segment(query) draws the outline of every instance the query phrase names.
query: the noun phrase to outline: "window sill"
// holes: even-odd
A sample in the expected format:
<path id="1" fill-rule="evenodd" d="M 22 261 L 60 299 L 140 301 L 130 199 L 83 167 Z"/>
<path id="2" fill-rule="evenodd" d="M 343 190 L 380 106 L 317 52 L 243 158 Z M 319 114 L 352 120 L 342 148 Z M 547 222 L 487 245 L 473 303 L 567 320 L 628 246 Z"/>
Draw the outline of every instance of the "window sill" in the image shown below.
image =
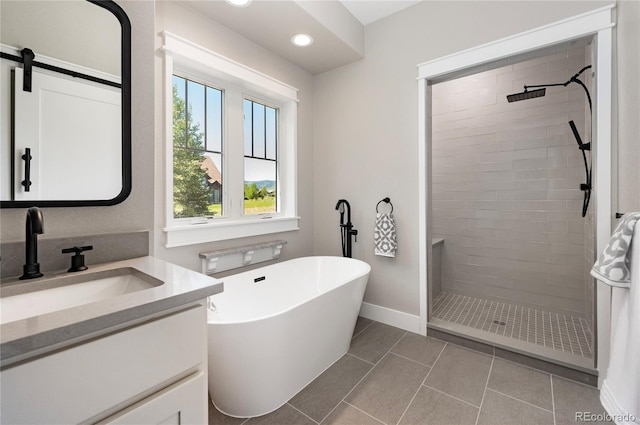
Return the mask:
<path id="1" fill-rule="evenodd" d="M 166 240 L 165 247 L 170 248 L 246 237 L 299 230 L 299 217 L 274 217 L 269 219 L 235 220 L 217 219 L 214 223 L 183 225 L 185 226 L 168 227 L 163 229 L 166 234 Z"/>

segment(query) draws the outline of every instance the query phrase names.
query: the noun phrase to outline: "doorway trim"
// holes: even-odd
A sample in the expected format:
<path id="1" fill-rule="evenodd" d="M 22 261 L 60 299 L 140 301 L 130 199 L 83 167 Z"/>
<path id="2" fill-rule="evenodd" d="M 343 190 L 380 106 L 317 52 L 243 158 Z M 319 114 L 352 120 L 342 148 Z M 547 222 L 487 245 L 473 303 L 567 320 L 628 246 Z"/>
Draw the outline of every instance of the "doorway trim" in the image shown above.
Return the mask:
<path id="1" fill-rule="evenodd" d="M 418 65 L 418 114 L 419 206 L 418 228 L 419 242 L 420 333 L 427 335 L 429 263 L 432 256 L 430 220 L 431 196 L 429 191 L 431 175 L 431 86 L 435 81 L 487 66 L 560 44 L 590 36 L 594 37 L 594 50 L 596 54 L 596 64 L 594 118 L 597 152 L 594 163 L 595 179 L 596 252 L 602 251 L 610 237 L 613 211 L 612 204 L 612 59 L 614 16 L 615 5 L 611 4 L 594 10 L 512 36 L 423 63 Z M 611 291 L 598 281 L 596 314 L 597 344 L 596 356 L 600 384 L 604 378 L 609 356 Z"/>

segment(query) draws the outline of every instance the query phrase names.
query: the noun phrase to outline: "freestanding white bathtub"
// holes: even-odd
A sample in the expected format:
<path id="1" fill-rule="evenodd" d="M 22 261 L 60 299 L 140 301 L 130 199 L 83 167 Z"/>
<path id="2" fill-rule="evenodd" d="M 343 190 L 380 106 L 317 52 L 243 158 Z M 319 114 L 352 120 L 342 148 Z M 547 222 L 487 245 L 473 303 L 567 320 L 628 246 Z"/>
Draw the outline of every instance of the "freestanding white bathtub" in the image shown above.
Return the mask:
<path id="1" fill-rule="evenodd" d="M 280 407 L 347 352 L 370 272 L 370 265 L 358 260 L 339 257 L 304 257 L 248 271 L 224 278 L 224 292 L 212 297 L 217 311 L 208 311 L 209 392 L 214 405 L 224 414 L 236 417 L 252 417 L 267 414 Z"/>

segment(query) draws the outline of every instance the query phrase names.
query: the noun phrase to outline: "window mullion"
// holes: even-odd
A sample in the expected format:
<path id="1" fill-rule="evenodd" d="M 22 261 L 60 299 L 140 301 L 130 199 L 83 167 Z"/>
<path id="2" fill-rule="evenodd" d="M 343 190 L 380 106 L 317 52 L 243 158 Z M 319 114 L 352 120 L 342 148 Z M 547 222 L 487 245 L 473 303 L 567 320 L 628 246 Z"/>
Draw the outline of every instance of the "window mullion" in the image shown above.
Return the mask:
<path id="1" fill-rule="evenodd" d="M 255 132 L 255 127 L 254 120 L 255 116 L 254 103 L 253 101 L 250 101 L 252 114 L 251 115 L 251 157 L 254 157 L 255 150 L 254 145 L 255 147 L 255 140 L 254 136 Z"/>
<path id="2" fill-rule="evenodd" d="M 203 120 L 204 128 L 204 134 L 203 147 L 204 151 L 209 151 L 208 146 L 208 128 L 207 130 L 208 122 L 208 114 L 207 112 L 208 108 L 208 104 L 207 87 L 203 85 L 203 89 L 204 93 L 203 92 L 204 100 L 204 122 Z"/>
<path id="3" fill-rule="evenodd" d="M 263 115 L 263 129 L 264 137 L 263 135 L 264 145 L 264 159 L 267 159 L 267 109 L 265 106 L 265 111 Z"/>
<path id="4" fill-rule="evenodd" d="M 188 92 L 189 94 L 188 85 L 188 81 L 186 78 L 184 81 L 185 87 L 184 85 L 185 95 L 185 126 L 184 143 L 183 147 L 188 149 L 188 144 L 189 136 L 188 138 L 189 126 L 189 118 L 188 109 L 189 101 L 189 97 Z"/>
<path id="5" fill-rule="evenodd" d="M 237 142 L 244 140 L 243 127 L 244 113 L 242 92 L 236 88 L 230 87 L 225 92 L 225 109 L 227 128 L 225 140 L 225 146 L 227 170 L 225 177 L 227 182 L 227 198 L 229 201 L 229 212 L 228 217 L 235 218 L 241 218 L 244 204 L 244 143 Z"/>

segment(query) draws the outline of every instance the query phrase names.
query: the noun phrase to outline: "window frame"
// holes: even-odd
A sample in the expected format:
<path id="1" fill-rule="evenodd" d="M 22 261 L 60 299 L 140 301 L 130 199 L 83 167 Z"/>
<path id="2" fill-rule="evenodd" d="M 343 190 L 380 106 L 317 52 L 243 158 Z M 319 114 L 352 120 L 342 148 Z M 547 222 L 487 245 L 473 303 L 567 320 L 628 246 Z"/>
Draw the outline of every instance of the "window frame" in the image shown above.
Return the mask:
<path id="1" fill-rule="evenodd" d="M 298 230 L 296 177 L 297 89 L 164 30 L 162 48 L 164 59 L 164 100 L 165 124 L 164 129 L 165 151 L 165 224 L 166 248 L 274 233 Z M 223 90 L 223 156 L 222 161 L 223 173 L 223 211 L 225 215 L 211 218 L 173 218 L 173 146 L 172 142 L 173 120 L 172 78 L 174 74 L 191 79 L 202 84 Z M 278 184 L 277 191 L 278 211 L 274 213 L 244 215 L 244 157 L 243 126 L 236 128 L 229 124 L 237 121 L 239 111 L 242 124 L 242 103 L 245 98 L 277 108 L 278 116 L 277 172 Z M 232 104 L 239 95 L 239 107 Z"/>

